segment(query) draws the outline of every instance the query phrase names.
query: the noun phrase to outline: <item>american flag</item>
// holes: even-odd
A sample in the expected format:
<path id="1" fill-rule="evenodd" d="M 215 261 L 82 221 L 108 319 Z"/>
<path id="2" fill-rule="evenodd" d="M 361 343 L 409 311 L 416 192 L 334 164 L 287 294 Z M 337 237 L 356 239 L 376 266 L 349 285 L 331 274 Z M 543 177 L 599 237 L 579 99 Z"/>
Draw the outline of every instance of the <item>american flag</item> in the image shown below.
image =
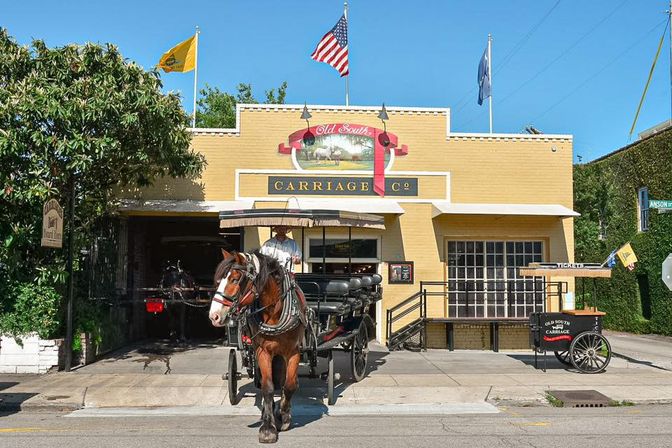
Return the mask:
<path id="1" fill-rule="evenodd" d="M 348 52 L 347 21 L 344 14 L 332 29 L 327 33 L 323 37 L 310 57 L 317 61 L 326 63 L 334 67 L 340 73 L 341 77 L 349 74 Z"/>

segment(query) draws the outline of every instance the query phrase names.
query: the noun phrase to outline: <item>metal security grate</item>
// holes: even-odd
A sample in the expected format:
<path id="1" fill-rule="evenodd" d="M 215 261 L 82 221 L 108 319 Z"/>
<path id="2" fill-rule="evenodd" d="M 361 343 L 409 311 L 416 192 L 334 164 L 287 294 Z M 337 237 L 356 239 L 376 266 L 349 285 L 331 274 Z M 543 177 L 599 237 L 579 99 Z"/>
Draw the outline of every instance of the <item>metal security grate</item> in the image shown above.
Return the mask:
<path id="1" fill-rule="evenodd" d="M 563 407 L 577 407 L 581 408 L 588 407 L 605 407 L 609 406 L 612 400 L 608 397 L 594 390 L 566 390 L 564 391 L 548 391 L 548 393 L 563 403 Z"/>

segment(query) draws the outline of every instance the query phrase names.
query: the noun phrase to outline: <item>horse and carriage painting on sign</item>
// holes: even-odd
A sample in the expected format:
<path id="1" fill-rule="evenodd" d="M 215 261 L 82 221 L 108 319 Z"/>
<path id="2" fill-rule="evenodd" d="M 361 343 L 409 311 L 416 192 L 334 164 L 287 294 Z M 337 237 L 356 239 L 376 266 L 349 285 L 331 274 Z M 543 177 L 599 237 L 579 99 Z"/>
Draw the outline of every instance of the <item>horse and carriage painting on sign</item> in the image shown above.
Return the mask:
<path id="1" fill-rule="evenodd" d="M 350 355 L 352 380 L 361 381 L 367 373 L 368 345 L 375 335 L 375 324 L 369 314 L 369 308 L 382 298 L 381 276 L 377 274 L 370 275 L 340 274 L 291 274 L 274 259 L 258 252 L 240 253 L 223 251 L 224 258 L 217 267 L 215 275 L 217 290 L 213 296 L 209 316 L 214 326 L 228 328 L 230 349 L 227 371 L 223 377 L 227 380 L 230 403 L 236 405 L 239 398 L 237 383 L 241 377 L 236 352 L 240 352 L 243 368 L 262 393 L 262 422 L 258 440 L 263 443 L 277 442 L 278 432 L 288 430 L 291 425 L 291 400 L 298 387 L 298 372 L 301 365 L 307 367 L 311 377 L 317 376 L 318 358 L 326 358 L 327 401 L 330 405 L 336 402 L 335 390 L 334 351 L 341 350 Z M 380 216 L 325 210 L 256 209 L 220 213 L 220 225 L 224 227 L 284 225 L 310 227 L 317 226 L 383 228 L 383 220 Z M 277 406 L 274 402 L 275 389 L 281 390 L 281 398 Z"/>
<path id="2" fill-rule="evenodd" d="M 331 169 L 346 170 L 361 170 L 372 171 L 374 163 L 374 138 L 366 135 L 330 134 L 328 135 L 320 135 L 315 138 L 314 144 L 308 146 L 304 144 L 297 158 L 297 162 L 302 169 L 309 170 L 327 170 Z M 385 165 L 389 165 L 390 155 L 389 151 L 385 156 Z"/>

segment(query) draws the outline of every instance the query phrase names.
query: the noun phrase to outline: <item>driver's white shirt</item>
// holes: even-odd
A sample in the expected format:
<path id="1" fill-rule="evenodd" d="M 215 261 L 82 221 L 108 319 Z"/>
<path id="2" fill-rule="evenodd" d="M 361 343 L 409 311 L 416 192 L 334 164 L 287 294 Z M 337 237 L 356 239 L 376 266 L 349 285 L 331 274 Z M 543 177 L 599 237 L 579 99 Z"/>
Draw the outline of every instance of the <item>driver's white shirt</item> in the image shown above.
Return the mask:
<path id="1" fill-rule="evenodd" d="M 290 272 L 293 271 L 293 263 L 291 260 L 293 256 L 301 258 L 302 254 L 297 244 L 293 239 L 289 238 L 284 239 L 284 241 L 279 241 L 275 236 L 265 242 L 259 251 L 264 255 L 275 258 L 279 262 L 281 266 L 288 268 Z"/>

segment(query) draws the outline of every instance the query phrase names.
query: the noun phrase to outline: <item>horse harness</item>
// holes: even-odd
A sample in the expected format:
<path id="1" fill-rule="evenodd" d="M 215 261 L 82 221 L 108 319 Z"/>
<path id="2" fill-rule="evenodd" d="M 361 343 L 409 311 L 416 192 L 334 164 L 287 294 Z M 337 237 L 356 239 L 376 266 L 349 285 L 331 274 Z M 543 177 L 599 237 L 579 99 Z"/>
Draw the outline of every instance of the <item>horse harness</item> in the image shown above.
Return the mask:
<path id="1" fill-rule="evenodd" d="M 302 309 L 295 282 L 288 271 L 281 266 L 282 277 L 281 288 L 282 294 L 280 298 L 282 305 L 281 315 L 277 323 L 272 325 L 262 321 L 261 314 L 268 306 L 262 307 L 260 301 L 260 295 L 254 284 L 259 271 L 259 259 L 253 254 L 242 253 L 246 260 L 246 265 L 235 263 L 231 265 L 230 271 L 236 270 L 243 273 L 242 281 L 237 292 L 234 296 L 230 296 L 219 290 L 215 293 L 212 300 L 231 308 L 231 318 L 243 320 L 248 324 L 254 324 L 258 329 L 252 338 L 259 334 L 270 336 L 277 336 L 292 330 L 300 324 L 307 325 L 306 319 Z M 253 301 L 251 306 L 241 305 L 247 301 L 253 295 Z"/>

